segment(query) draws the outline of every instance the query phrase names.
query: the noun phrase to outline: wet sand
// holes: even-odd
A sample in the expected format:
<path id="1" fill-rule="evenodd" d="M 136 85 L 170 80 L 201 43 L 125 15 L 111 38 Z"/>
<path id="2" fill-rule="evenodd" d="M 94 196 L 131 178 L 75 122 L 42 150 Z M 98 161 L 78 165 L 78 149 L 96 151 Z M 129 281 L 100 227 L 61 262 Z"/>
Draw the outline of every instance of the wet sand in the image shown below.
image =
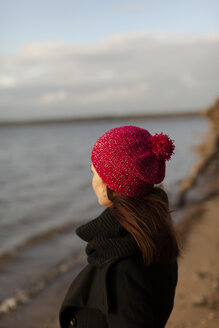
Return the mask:
<path id="1" fill-rule="evenodd" d="M 30 328 L 59 328 L 58 316 L 61 303 L 71 282 L 77 275 L 79 273 L 86 263 L 86 259 L 84 251 L 75 259 L 75 265 L 61 275 L 54 279 L 48 284 L 47 288 L 36 294 L 34 298 L 29 302 L 23 304 L 17 307 L 16 310 L 5 315 L 1 318 L 0 325 L 1 328 L 8 328 L 12 327 L 23 328 L 25 327 Z"/>

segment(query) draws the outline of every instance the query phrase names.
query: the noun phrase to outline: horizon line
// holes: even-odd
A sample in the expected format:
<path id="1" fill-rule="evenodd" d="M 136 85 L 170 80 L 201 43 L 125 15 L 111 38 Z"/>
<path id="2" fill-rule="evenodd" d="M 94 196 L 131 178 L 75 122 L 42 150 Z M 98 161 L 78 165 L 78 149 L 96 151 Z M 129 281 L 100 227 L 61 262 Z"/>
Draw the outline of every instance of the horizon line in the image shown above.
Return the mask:
<path id="1" fill-rule="evenodd" d="M 136 113 L 138 114 L 132 114 L 116 115 L 118 114 L 110 115 L 85 116 L 65 117 L 50 118 L 32 119 L 26 119 L 4 120 L 0 120 L 0 126 L 19 125 L 26 125 L 49 124 L 54 124 L 61 123 L 59 124 L 72 123 L 76 123 L 91 122 L 111 120 L 111 121 L 116 120 L 120 120 L 133 119 L 131 120 L 140 119 L 155 119 L 159 118 L 163 119 L 170 118 L 193 117 L 201 116 L 203 110 L 197 110 L 182 112 L 170 112 L 155 114 L 152 113 L 148 114 Z"/>

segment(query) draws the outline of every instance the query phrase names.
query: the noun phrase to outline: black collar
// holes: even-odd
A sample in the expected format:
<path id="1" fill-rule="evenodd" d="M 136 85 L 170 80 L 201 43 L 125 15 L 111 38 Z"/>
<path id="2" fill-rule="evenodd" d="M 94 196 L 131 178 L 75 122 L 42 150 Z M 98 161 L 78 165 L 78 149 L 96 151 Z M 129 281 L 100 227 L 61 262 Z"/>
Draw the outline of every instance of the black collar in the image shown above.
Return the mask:
<path id="1" fill-rule="evenodd" d="M 88 263 L 99 266 L 113 259 L 121 258 L 140 253 L 140 251 L 134 238 L 119 222 L 116 217 L 112 209 L 106 208 L 99 216 L 83 225 L 79 226 L 76 230 L 76 234 L 82 239 L 87 242 L 86 251 Z"/>

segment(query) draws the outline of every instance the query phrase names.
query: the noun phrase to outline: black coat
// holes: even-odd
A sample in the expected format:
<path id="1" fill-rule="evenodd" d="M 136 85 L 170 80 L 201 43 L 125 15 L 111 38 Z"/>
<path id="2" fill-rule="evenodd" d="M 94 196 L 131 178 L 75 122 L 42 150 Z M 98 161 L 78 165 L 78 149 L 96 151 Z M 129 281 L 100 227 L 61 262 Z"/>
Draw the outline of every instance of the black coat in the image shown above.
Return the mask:
<path id="1" fill-rule="evenodd" d="M 60 322 L 60 327 L 65 328 L 76 327 L 80 328 L 84 327 L 91 328 L 103 328 L 107 327 L 112 328 L 159 328 L 164 327 L 172 310 L 177 280 L 177 262 L 165 266 L 153 265 L 147 268 L 143 266 L 143 262 L 141 256 L 128 256 L 128 257 L 115 260 L 111 260 L 99 267 L 92 265 L 88 263 L 73 281 L 66 295 L 61 307 L 59 316 Z"/>

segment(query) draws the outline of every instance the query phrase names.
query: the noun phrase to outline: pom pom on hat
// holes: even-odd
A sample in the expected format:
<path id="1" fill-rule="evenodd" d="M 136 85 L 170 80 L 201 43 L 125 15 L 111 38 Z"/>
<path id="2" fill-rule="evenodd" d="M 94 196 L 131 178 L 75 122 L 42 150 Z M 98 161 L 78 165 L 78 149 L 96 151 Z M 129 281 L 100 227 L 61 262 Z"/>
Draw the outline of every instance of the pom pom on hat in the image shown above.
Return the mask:
<path id="1" fill-rule="evenodd" d="M 165 176 L 165 162 L 171 158 L 175 147 L 172 140 L 166 135 L 162 133 L 152 136 L 148 130 L 135 126 L 122 126 L 120 127 L 114 128 L 104 133 L 96 142 L 91 151 L 91 161 L 97 173 L 108 186 L 113 190 L 121 194 L 131 197 L 142 197 L 151 191 L 154 185 L 162 182 Z"/>
<path id="2" fill-rule="evenodd" d="M 165 160 L 170 160 L 172 155 L 174 154 L 174 151 L 175 147 L 173 143 L 174 140 L 171 140 L 168 135 L 162 133 L 158 134 L 157 133 L 153 136 L 151 138 L 151 147 L 152 151 L 158 159 L 162 157 Z"/>

